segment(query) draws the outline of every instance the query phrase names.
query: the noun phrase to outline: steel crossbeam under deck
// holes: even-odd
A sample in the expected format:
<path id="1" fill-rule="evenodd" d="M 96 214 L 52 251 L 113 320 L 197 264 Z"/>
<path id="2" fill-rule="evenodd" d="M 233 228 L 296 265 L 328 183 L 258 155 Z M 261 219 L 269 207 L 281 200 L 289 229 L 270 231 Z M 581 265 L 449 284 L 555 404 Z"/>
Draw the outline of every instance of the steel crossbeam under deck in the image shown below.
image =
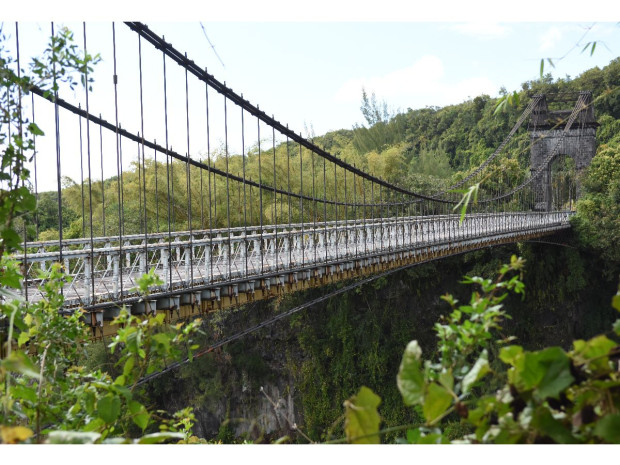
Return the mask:
<path id="1" fill-rule="evenodd" d="M 129 236 L 92 239 L 77 239 L 64 241 L 62 255 L 64 268 L 71 280 L 63 289 L 66 311 L 81 307 L 90 312 L 89 321 L 100 335 L 110 331 L 106 322 L 117 315 L 120 306 L 127 305 L 135 314 L 156 311 L 170 311 L 170 318 L 222 308 L 377 272 L 391 268 L 465 252 L 483 247 L 535 238 L 569 228 L 570 211 L 553 212 L 524 212 L 467 215 L 461 225 L 458 215 L 403 217 L 323 223 L 264 226 L 262 230 L 250 227 L 227 230 L 192 231 L 191 241 L 188 232 Z M 44 270 L 60 258 L 57 242 L 27 243 L 27 254 L 20 258 L 28 276 L 23 293 L 31 303 L 43 298 L 41 278 L 36 278 L 38 270 Z M 152 288 L 148 297 L 140 296 L 136 289 L 136 280 L 151 268 L 162 278 L 163 284 Z"/>

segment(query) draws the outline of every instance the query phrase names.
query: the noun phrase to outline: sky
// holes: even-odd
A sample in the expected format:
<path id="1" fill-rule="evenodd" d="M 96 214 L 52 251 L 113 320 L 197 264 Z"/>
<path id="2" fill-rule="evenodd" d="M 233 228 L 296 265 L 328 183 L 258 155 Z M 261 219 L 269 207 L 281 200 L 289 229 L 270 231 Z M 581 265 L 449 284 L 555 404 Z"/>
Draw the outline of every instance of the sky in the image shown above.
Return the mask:
<path id="1" fill-rule="evenodd" d="M 456 104 L 481 94 L 497 97 L 502 86 L 510 91 L 520 88 L 522 82 L 539 78 L 540 59 L 551 57 L 556 69 L 546 63 L 546 69 L 556 77 L 575 76 L 593 66 L 604 66 L 620 54 L 620 28 L 616 23 L 572 22 L 568 23 L 428 22 L 334 22 L 318 23 L 249 23 L 203 22 L 208 38 L 215 48 L 214 53 L 199 24 L 186 23 L 181 29 L 171 24 L 152 23 L 152 29 L 161 31 L 182 50 L 192 49 L 191 55 L 207 65 L 210 72 L 236 90 L 241 90 L 248 99 L 299 130 L 312 125 L 316 134 L 352 126 L 363 121 L 360 109 L 362 87 L 376 95 L 379 101 L 385 100 L 392 110 Z M 581 52 L 584 44 L 597 40 L 594 56 Z"/>
<path id="2" fill-rule="evenodd" d="M 137 39 L 119 19 L 118 11 L 142 21 L 220 81 L 297 133 L 311 136 L 364 123 L 360 110 L 362 87 L 394 111 L 457 104 L 482 94 L 497 98 L 501 88 L 518 91 L 524 81 L 539 79 L 540 59 L 552 58 L 555 68 L 546 63 L 545 71 L 557 77 L 575 77 L 593 66 L 603 67 L 620 55 L 620 7 L 589 2 L 587 12 L 582 2 L 565 1 L 562 12 L 556 6 L 540 5 L 529 0 L 498 10 L 499 2 L 439 2 L 419 8 L 415 3 L 392 0 L 377 1 L 292 3 L 273 0 L 258 2 L 228 2 L 224 6 L 207 2 L 198 7 L 183 0 L 176 1 L 171 12 L 170 2 L 105 2 L 105 9 L 77 11 L 70 2 L 58 1 L 56 24 L 70 26 L 81 45 L 82 18 L 87 22 L 89 52 L 99 52 L 103 59 L 95 74 L 94 92 L 90 97 L 91 111 L 113 122 L 111 77 L 112 72 L 111 25 L 104 21 L 117 20 L 120 125 L 135 132 L 141 130 L 138 111 Z M 190 83 L 191 142 L 186 141 L 184 73 L 168 64 L 169 143 L 180 152 L 202 153 L 206 150 L 198 102 L 204 91 Z M 161 143 L 164 137 L 162 110 L 160 57 L 143 45 L 146 136 Z M 7 12 L 4 31 L 14 31 L 14 20 L 20 20 L 20 48 L 23 57 L 40 52 L 49 33 L 50 21 L 43 1 L 38 9 L 36 0 L 29 11 Z M 78 123 L 62 122 L 65 151 L 76 152 Z M 223 146 L 224 140 L 215 109 L 211 111 L 213 146 Z M 231 149 L 240 150 L 240 128 L 229 127 Z M 63 173 L 76 179 L 77 163 L 67 163 Z M 105 173 L 113 172 L 113 157 L 106 157 Z M 593 56 L 582 48 L 596 40 L 597 45 Z M 84 94 L 63 95 L 85 104 Z M 40 180 L 47 187 L 54 188 L 54 176 Z M 47 172 L 54 169 L 49 155 Z M 46 118 L 44 110 L 39 110 L 39 120 Z M 104 140 L 105 150 L 115 142 Z"/>

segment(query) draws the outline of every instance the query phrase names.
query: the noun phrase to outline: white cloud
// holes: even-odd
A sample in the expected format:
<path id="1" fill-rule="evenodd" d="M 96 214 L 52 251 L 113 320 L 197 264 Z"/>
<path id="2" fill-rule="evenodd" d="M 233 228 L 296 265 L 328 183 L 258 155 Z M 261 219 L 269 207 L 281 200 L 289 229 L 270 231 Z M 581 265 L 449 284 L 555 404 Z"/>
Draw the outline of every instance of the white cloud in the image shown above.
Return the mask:
<path id="1" fill-rule="evenodd" d="M 366 78 L 358 78 L 349 80 L 343 84 L 337 92 L 335 97 L 337 101 L 344 102 L 358 101 L 360 97 L 362 86 L 370 93 L 374 92 L 382 97 L 388 98 L 404 94 L 409 95 L 416 92 L 417 89 L 426 87 L 433 86 L 435 82 L 443 76 L 444 72 L 443 65 L 440 59 L 434 56 L 424 56 L 412 65 L 406 68 L 389 73 L 383 76 L 378 76 Z"/>
<path id="2" fill-rule="evenodd" d="M 553 26 L 544 33 L 540 38 L 540 43 L 539 50 L 542 52 L 546 52 L 552 50 L 562 39 L 563 35 L 561 31 L 558 27 Z"/>
<path id="3" fill-rule="evenodd" d="M 440 91 L 443 95 L 442 101 L 443 101 L 442 105 L 458 103 L 469 98 L 473 98 L 483 93 L 493 95 L 498 92 L 498 86 L 489 79 L 485 77 L 473 77 L 457 83 L 451 86 L 449 85 L 440 85 Z"/>
<path id="4" fill-rule="evenodd" d="M 472 77 L 453 83 L 447 83 L 444 78 L 445 74 L 443 63 L 438 57 L 429 55 L 421 58 L 409 67 L 391 72 L 385 75 L 372 77 L 351 79 L 344 83 L 336 93 L 335 100 L 342 103 L 356 103 L 360 101 L 361 89 L 365 88 L 369 94 L 374 92 L 380 100 L 384 100 L 398 108 L 421 108 L 427 106 L 442 106 L 459 103 L 467 99 L 484 93 L 492 95 L 497 93 L 498 86 L 486 77 Z"/>
<path id="5" fill-rule="evenodd" d="M 510 28 L 506 26 L 491 22 L 470 22 L 468 23 L 464 23 L 452 25 L 451 29 L 466 35 L 481 38 L 495 38 L 504 36 L 508 34 L 510 30 Z"/>

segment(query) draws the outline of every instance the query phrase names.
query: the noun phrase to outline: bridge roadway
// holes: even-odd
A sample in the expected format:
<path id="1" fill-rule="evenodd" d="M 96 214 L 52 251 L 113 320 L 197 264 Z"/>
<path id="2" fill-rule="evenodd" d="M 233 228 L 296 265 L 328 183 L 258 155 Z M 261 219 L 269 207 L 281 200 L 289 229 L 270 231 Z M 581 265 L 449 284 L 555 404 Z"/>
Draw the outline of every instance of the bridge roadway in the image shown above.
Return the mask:
<path id="1" fill-rule="evenodd" d="M 192 312 L 219 308 L 331 282 L 488 246 L 538 237 L 569 228 L 570 211 L 522 212 L 468 214 L 460 225 L 458 215 L 419 216 L 297 224 L 256 227 L 149 234 L 64 240 L 61 259 L 58 241 L 28 243 L 21 259 L 27 278 L 23 293 L 29 301 L 35 302 L 43 298 L 40 270 L 46 270 L 54 262 L 62 262 L 71 282 L 64 286 L 65 310 L 82 307 L 91 312 L 91 324 L 97 327 L 117 314 L 119 305 L 127 304 L 135 314 L 164 309 L 177 311 L 184 306 L 190 306 Z M 153 267 L 164 283 L 151 288 L 149 296 L 143 300 L 136 288 L 136 279 Z"/>

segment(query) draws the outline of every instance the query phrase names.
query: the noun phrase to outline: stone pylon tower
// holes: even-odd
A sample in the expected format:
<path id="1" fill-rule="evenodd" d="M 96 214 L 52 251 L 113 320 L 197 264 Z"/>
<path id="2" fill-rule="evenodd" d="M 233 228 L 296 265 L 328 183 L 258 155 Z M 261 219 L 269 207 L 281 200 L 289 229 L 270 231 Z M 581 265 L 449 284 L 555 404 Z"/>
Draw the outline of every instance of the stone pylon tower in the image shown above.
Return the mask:
<path id="1" fill-rule="evenodd" d="M 575 162 L 576 170 L 580 172 L 589 165 L 596 152 L 596 129 L 598 125 L 595 119 L 591 92 L 574 92 L 543 95 L 531 114 L 529 126 L 531 145 L 531 172 L 537 171 L 549 156 L 555 151 L 553 158 L 543 170 L 542 174 L 532 183 L 535 194 L 535 211 L 551 211 L 553 198 L 552 194 L 551 165 L 558 156 L 570 156 Z M 566 124 L 579 97 L 585 105 L 568 131 L 565 131 Z M 550 110 L 549 104 L 556 106 L 564 104 L 564 106 L 573 102 L 571 108 Z"/>

